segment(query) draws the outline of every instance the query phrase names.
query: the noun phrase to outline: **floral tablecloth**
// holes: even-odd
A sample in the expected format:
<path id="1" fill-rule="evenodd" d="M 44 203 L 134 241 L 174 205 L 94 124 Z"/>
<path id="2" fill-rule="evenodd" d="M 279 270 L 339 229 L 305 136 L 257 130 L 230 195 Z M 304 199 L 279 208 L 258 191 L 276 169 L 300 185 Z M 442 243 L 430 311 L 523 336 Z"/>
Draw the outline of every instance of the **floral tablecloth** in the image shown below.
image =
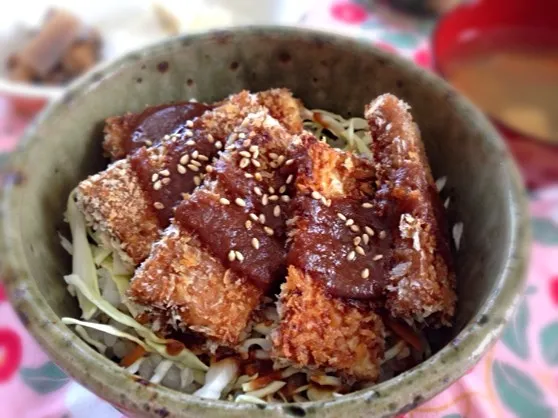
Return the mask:
<path id="1" fill-rule="evenodd" d="M 534 237 L 527 285 L 524 298 L 513 320 L 505 331 L 501 340 L 483 359 L 462 378 L 445 391 L 415 410 L 404 415 L 409 418 L 428 417 L 458 418 L 463 417 L 517 417 L 540 418 L 558 416 L 558 185 L 532 193 L 530 207 Z M 9 304 L 0 284 L 0 418 L 122 417 L 120 413 L 69 378 L 45 355 L 22 326 Z M 364 8 L 365 1 L 334 0 L 317 2 L 304 16 L 300 24 L 353 35 L 405 56 L 426 67 L 430 66 L 431 58 L 428 46 L 428 36 L 432 28 L 432 22 L 404 16 L 379 4 Z M 6 100 L 0 98 L 0 153 L 8 151 L 17 141 L 28 119 L 15 113 Z"/>

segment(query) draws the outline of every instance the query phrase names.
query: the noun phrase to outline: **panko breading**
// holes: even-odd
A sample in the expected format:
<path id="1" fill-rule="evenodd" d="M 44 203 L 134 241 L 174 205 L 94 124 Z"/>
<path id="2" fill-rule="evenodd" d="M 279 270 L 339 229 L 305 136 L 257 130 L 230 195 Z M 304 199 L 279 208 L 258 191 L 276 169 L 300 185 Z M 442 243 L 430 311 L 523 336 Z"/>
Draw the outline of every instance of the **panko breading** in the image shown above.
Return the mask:
<path id="1" fill-rule="evenodd" d="M 231 135 L 238 139 L 222 153 L 202 185 L 177 207 L 175 220 L 160 242 L 154 245 L 150 256 L 138 269 L 131 283 L 129 294 L 135 302 L 155 310 L 171 310 L 180 316 L 182 325 L 204 335 L 217 344 L 234 347 L 246 336 L 252 313 L 260 305 L 263 294 L 277 281 L 284 277 L 284 265 L 286 253 L 284 224 L 287 217 L 290 198 L 286 180 L 291 169 L 285 154 L 293 137 L 276 121 L 263 111 L 248 117 Z"/>
<path id="2" fill-rule="evenodd" d="M 178 136 L 173 136 L 156 146 L 140 149 L 126 159 L 109 166 L 106 170 L 87 179 L 78 185 L 77 203 L 94 229 L 98 230 L 112 246 L 130 266 L 136 266 L 148 256 L 152 244 L 168 224 L 176 204 L 201 183 L 206 168 L 217 153 L 225 147 L 228 136 L 242 121 L 247 115 L 262 109 L 261 103 L 269 104 L 269 113 L 281 115 L 284 119 L 280 121 L 289 132 L 298 132 L 302 127 L 298 103 L 286 89 L 276 89 L 252 95 L 245 91 L 230 97 L 219 106 L 196 119 Z"/>
<path id="3" fill-rule="evenodd" d="M 418 129 L 413 120 L 407 104 L 390 94 L 385 94 L 370 103 L 365 112 L 373 138 L 372 149 L 375 163 L 378 189 L 376 199 L 378 206 L 386 211 L 397 210 L 400 214 L 397 234 L 400 239 L 394 239 L 394 261 L 387 288 L 387 307 L 394 317 L 431 325 L 450 325 L 455 309 L 455 276 L 452 266 L 447 227 L 444 216 L 444 210 L 434 182 Z"/>
<path id="4" fill-rule="evenodd" d="M 305 209 L 320 207 L 326 210 L 340 200 L 366 198 L 370 199 L 373 192 L 369 186 L 373 178 L 372 162 L 332 148 L 305 134 L 302 140 L 304 152 L 299 157 L 298 175 L 296 181 L 297 196 L 294 202 L 293 217 L 290 235 L 292 243 L 288 258 L 289 265 L 286 283 L 282 285 L 279 304 L 280 324 L 273 337 L 274 357 L 279 360 L 286 359 L 299 367 L 304 366 L 312 368 L 331 368 L 347 376 L 365 380 L 374 380 L 378 378 L 384 347 L 383 324 L 379 316 L 374 313 L 369 304 L 352 301 L 332 295 L 323 281 L 316 274 L 320 268 L 319 264 L 329 257 L 347 257 L 340 253 L 331 254 L 331 246 L 328 240 L 338 238 L 324 237 L 335 227 L 329 218 L 324 224 Z M 327 269 L 326 275 L 336 275 L 334 271 Z M 306 242 L 307 237 L 314 237 L 317 241 Z M 345 227 L 346 218 L 339 222 Z M 352 232 L 347 225 L 347 236 Z M 358 280 L 362 280 L 358 271 Z M 306 253 L 305 259 L 300 256 Z"/>

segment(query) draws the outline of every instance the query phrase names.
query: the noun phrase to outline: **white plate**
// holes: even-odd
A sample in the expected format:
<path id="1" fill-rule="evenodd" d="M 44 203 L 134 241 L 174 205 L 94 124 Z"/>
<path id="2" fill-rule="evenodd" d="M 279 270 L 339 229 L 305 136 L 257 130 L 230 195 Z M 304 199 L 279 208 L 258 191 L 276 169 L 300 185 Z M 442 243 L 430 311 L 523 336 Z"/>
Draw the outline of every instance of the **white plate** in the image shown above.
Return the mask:
<path id="1" fill-rule="evenodd" d="M 15 0 L 0 15 L 0 94 L 20 100 L 47 101 L 63 93 L 64 88 L 55 86 L 49 87 L 13 82 L 6 78 L 6 59 L 25 43 L 30 29 L 38 29 L 47 10 L 51 7 L 61 7 L 74 13 L 86 23 L 97 28 L 103 40 L 102 60 L 110 60 L 128 51 L 136 49 L 169 36 L 160 23 L 154 6 L 157 5 L 172 13 L 178 21 L 181 32 L 190 32 L 213 28 L 251 24 L 295 24 L 316 0 L 96 0 L 89 2 L 62 0 L 43 1 L 39 0 Z"/>

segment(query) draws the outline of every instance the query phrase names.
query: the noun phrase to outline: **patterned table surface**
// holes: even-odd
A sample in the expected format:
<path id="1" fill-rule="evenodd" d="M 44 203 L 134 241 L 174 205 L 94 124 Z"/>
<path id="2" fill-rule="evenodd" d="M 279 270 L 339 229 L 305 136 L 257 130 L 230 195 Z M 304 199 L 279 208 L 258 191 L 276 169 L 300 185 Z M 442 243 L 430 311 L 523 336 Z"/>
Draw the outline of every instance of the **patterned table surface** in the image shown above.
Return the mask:
<path id="1" fill-rule="evenodd" d="M 408 413 L 404 417 L 526 417 L 533 418 L 558 416 L 558 261 L 558 185 L 534 192 L 531 197 L 530 208 L 534 238 L 525 296 L 513 320 L 506 329 L 502 338 L 475 367 L 462 378 L 445 391 L 415 410 Z M 6 418 L 121 417 L 120 413 L 69 378 L 45 355 L 23 327 L 7 301 L 0 284 L 0 405 L 1 416 Z M 362 2 L 343 0 L 320 1 L 304 15 L 301 25 L 324 28 L 364 39 L 414 60 L 420 65 L 429 67 L 431 61 L 427 40 L 433 24 L 430 20 L 419 20 L 393 12 L 380 4 L 365 8 Z M 6 99 L 0 98 L 0 154 L 13 148 L 29 119 L 16 113 Z"/>

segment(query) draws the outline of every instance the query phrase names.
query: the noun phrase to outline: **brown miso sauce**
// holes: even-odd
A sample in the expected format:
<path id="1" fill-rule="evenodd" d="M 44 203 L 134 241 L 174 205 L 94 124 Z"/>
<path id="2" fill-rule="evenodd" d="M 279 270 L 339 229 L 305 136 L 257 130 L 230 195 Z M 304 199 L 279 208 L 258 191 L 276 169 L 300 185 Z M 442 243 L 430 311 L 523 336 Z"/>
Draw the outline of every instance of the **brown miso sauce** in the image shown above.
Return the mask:
<path id="1" fill-rule="evenodd" d="M 531 30 L 502 29 L 495 31 L 483 33 L 463 42 L 456 54 L 446 61 L 443 70 L 448 80 L 484 111 L 494 118 L 522 134 L 558 144 L 558 37 Z"/>
<path id="2" fill-rule="evenodd" d="M 127 154 L 150 143 L 156 146 L 165 135 L 169 135 L 181 129 L 186 121 L 191 120 L 202 115 L 206 111 L 211 109 L 211 107 L 202 103 L 192 102 L 182 102 L 174 104 L 167 104 L 149 107 L 142 112 L 132 116 L 125 127 L 127 130 L 127 139 L 124 143 Z"/>

